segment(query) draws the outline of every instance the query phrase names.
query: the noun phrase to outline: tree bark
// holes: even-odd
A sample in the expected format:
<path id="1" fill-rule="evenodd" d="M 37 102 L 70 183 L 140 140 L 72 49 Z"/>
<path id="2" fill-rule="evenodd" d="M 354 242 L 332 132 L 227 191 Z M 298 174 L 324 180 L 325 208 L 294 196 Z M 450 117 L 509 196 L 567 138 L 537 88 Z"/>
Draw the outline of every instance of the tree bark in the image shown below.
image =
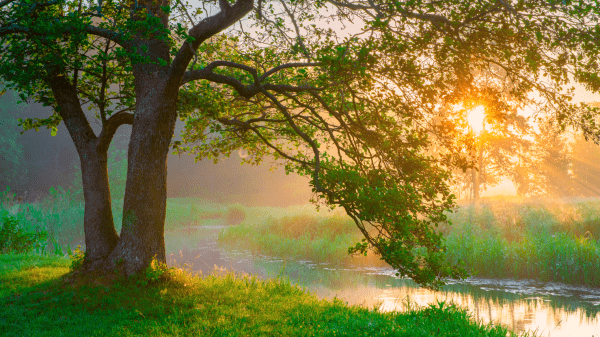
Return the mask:
<path id="1" fill-rule="evenodd" d="M 96 137 L 87 120 L 81 108 L 75 87 L 65 80 L 64 75 L 48 80 L 59 108 L 59 112 L 76 147 L 80 160 L 82 175 L 85 204 L 84 223 L 86 250 L 85 267 L 90 268 L 104 260 L 117 244 L 118 236 L 114 227 L 108 178 L 107 159 L 107 149 L 114 132 L 102 133 L 103 137 Z"/>
<path id="2" fill-rule="evenodd" d="M 85 209 L 84 218 L 84 224 L 86 251 L 86 258 L 84 266 L 93 269 L 95 264 L 100 262 L 109 255 L 116 245 L 119 238 L 115 230 L 111 205 L 111 200 L 108 176 L 107 163 L 107 152 L 99 153 L 92 148 L 89 148 L 79 152 L 84 190 Z"/>
<path id="3" fill-rule="evenodd" d="M 156 73 L 141 82 L 154 85 L 146 95 L 140 95 L 143 99 L 138 100 L 128 152 L 128 167 L 123 212 L 123 224 L 120 237 L 117 245 L 108 258 L 106 266 L 110 270 L 116 267 L 126 275 L 132 275 L 146 268 L 154 258 L 160 262 L 166 262 L 164 239 L 164 226 L 166 211 L 167 156 L 171 140 L 174 134 L 176 115 L 177 90 L 167 91 Z"/>

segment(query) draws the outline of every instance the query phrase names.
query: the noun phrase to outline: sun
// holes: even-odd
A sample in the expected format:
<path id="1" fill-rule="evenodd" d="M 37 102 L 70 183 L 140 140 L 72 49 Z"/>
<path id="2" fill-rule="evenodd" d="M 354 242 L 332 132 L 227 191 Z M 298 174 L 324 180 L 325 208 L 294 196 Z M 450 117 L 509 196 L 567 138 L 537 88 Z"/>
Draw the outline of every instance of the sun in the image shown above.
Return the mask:
<path id="1" fill-rule="evenodd" d="M 483 106 L 479 105 L 470 110 L 467 115 L 467 120 L 470 126 L 473 130 L 475 133 L 479 133 L 484 130 L 483 129 L 484 127 L 485 109 Z"/>

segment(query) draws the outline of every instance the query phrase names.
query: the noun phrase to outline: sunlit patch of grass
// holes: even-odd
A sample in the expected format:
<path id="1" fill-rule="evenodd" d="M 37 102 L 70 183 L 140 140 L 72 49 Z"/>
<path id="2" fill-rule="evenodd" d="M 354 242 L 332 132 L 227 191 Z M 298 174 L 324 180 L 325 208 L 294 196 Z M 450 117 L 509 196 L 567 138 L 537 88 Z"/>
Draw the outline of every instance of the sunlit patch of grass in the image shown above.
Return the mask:
<path id="1" fill-rule="evenodd" d="M 23 290 L 40 283 L 63 276 L 70 271 L 70 261 L 61 257 L 26 254 L 0 254 L 0 287 L 0 297 L 4 297 L 13 294 L 17 294 Z"/>
<path id="2" fill-rule="evenodd" d="M 284 279 L 261 280 L 247 275 L 235 275 L 223 270 L 216 270 L 211 275 L 201 278 L 181 269 L 171 269 L 165 278 L 140 286 L 139 278 L 121 279 L 106 283 L 82 279 L 74 283 L 58 276 L 65 275 L 64 266 L 44 267 L 57 270 L 32 279 L 15 275 L 39 275 L 34 265 L 57 262 L 40 261 L 23 257 L 19 268 L 0 273 L 0 322 L 0 335 L 21 336 L 186 336 L 430 336 L 515 336 L 502 327 L 475 324 L 464 310 L 443 303 L 420 309 L 412 309 L 405 313 L 384 313 L 358 306 L 349 306 L 338 300 L 320 300 Z M 19 292 L 4 290 L 8 280 L 15 284 Z M 70 262 L 63 258 L 65 265 Z"/>

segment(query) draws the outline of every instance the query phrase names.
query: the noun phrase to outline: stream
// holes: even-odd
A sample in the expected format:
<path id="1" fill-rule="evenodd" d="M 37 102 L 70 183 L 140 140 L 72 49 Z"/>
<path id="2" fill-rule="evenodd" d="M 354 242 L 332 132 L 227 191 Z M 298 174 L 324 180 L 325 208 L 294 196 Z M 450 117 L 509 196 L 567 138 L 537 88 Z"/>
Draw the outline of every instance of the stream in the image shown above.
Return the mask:
<path id="1" fill-rule="evenodd" d="M 182 266 L 186 264 L 194 271 L 207 275 L 217 267 L 223 267 L 228 271 L 253 274 L 260 278 L 273 278 L 279 275 L 315 294 L 320 298 L 332 299 L 336 297 L 350 304 L 364 305 L 370 308 L 379 304 L 381 311 L 402 311 L 412 307 L 435 304 L 439 301 L 452 302 L 459 306 L 467 308 L 475 320 L 485 323 L 499 323 L 516 332 L 535 331 L 538 336 L 565 337 L 600 337 L 600 288 L 588 288 L 555 283 L 544 283 L 531 280 L 488 279 L 476 278 L 450 282 L 439 291 L 433 291 L 420 287 L 409 279 L 397 278 L 393 269 L 389 267 L 373 267 L 345 266 L 307 261 L 287 261 L 269 256 L 255 255 L 245 250 L 226 250 L 218 247 L 216 241 L 219 231 L 226 226 L 194 226 L 185 230 L 166 232 L 165 237 L 168 264 Z"/>

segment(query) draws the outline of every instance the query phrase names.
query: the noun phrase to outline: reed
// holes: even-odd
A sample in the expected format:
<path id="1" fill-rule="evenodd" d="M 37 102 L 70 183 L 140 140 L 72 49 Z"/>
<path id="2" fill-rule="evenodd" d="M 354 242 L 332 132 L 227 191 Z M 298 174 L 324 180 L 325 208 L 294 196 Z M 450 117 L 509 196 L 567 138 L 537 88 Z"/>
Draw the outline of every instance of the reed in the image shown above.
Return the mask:
<path id="1" fill-rule="evenodd" d="M 449 261 L 454 263 L 462 260 L 473 275 L 497 278 L 524 278 L 595 287 L 600 287 L 600 225 L 600 201 L 592 199 L 573 200 L 566 202 L 558 200 L 545 200 L 541 201 L 489 199 L 477 206 L 463 204 L 453 213 L 449 214 L 449 222 L 439 225 L 438 230 L 445 235 Z M 362 238 L 351 219 L 340 216 L 331 217 L 299 215 L 252 225 L 248 224 L 230 228 L 220 233 L 218 242 L 226 246 L 244 247 L 256 253 L 296 259 L 307 259 L 316 262 L 346 263 L 357 258 L 347 256 L 347 248 Z M 383 264 L 373 253 L 368 260 L 371 264 Z"/>
<path id="2" fill-rule="evenodd" d="M 360 234 L 351 219 L 340 216 L 320 217 L 312 215 L 297 215 L 278 219 L 271 219 L 259 225 L 245 224 L 227 229 L 219 233 L 218 242 L 223 245 L 243 247 L 257 253 L 297 259 L 306 259 L 316 262 L 342 262 L 349 259 L 347 249 L 360 239 Z"/>
<path id="3" fill-rule="evenodd" d="M 454 226 L 444 226 L 439 229 L 445 233 L 449 259 L 454 262 L 459 260 L 463 261 L 473 274 L 486 277 L 511 278 L 527 278 L 596 287 L 600 287 L 600 244 L 594 233 L 599 233 L 600 223 L 594 221 L 600 213 L 600 203 L 587 200 L 582 202 L 560 203 L 555 201 L 522 203 L 516 204 L 498 201 L 493 201 L 476 206 L 465 206 L 449 217 Z"/>
<path id="4" fill-rule="evenodd" d="M 589 286 L 600 287 L 600 201 L 596 199 L 560 200 L 487 199 L 477 206 L 463 204 L 453 213 L 449 214 L 449 222 L 439 226 L 438 230 L 445 235 L 449 258 L 452 263 L 461 260 L 475 276 L 505 278 L 528 278 Z M 361 234 L 351 220 L 339 214 L 335 215 L 307 214 L 306 209 L 250 208 L 239 205 L 204 203 L 195 198 L 170 198 L 167 202 L 167 214 L 165 226 L 166 231 L 201 225 L 221 225 L 241 223 L 227 228 L 219 234 L 218 241 L 221 245 L 246 248 L 256 253 L 282 257 L 311 260 L 315 262 L 352 263 L 386 265 L 374 254 L 365 257 L 348 257 L 347 249 L 361 239 Z M 24 232 L 42 231 L 48 233 L 47 240 L 36 249 L 36 253 L 67 255 L 73 247 L 84 244 L 83 219 L 85 205 L 68 190 L 59 189 L 51 189 L 49 197 L 38 203 L 19 203 L 9 191 L 0 194 L 0 219 L 8 217 L 15 219 Z M 121 226 L 123 199 L 113 201 L 113 214 L 117 232 Z"/>
<path id="5" fill-rule="evenodd" d="M 0 193 L 0 220 L 10 217 L 15 219 L 21 229 L 26 232 L 42 231 L 48 234 L 46 240 L 36 249 L 37 253 L 65 255 L 74 247 L 80 245 L 84 246 L 84 228 L 83 223 L 85 206 L 80 197 L 80 193 L 58 187 L 57 189 L 51 188 L 47 197 L 36 203 L 27 203 L 19 202 L 14 193 L 10 193 L 10 189 Z M 228 206 L 219 204 L 203 203 L 197 199 L 189 198 L 181 198 L 177 199 L 169 198 L 167 202 L 167 208 L 165 226 L 165 230 L 174 230 L 192 226 L 225 224 L 227 214 L 231 217 L 229 221 L 238 222 L 242 220 L 247 209 L 239 205 Z M 123 199 L 113 199 L 112 206 L 113 218 L 117 232 L 121 231 L 123 208 Z"/>

